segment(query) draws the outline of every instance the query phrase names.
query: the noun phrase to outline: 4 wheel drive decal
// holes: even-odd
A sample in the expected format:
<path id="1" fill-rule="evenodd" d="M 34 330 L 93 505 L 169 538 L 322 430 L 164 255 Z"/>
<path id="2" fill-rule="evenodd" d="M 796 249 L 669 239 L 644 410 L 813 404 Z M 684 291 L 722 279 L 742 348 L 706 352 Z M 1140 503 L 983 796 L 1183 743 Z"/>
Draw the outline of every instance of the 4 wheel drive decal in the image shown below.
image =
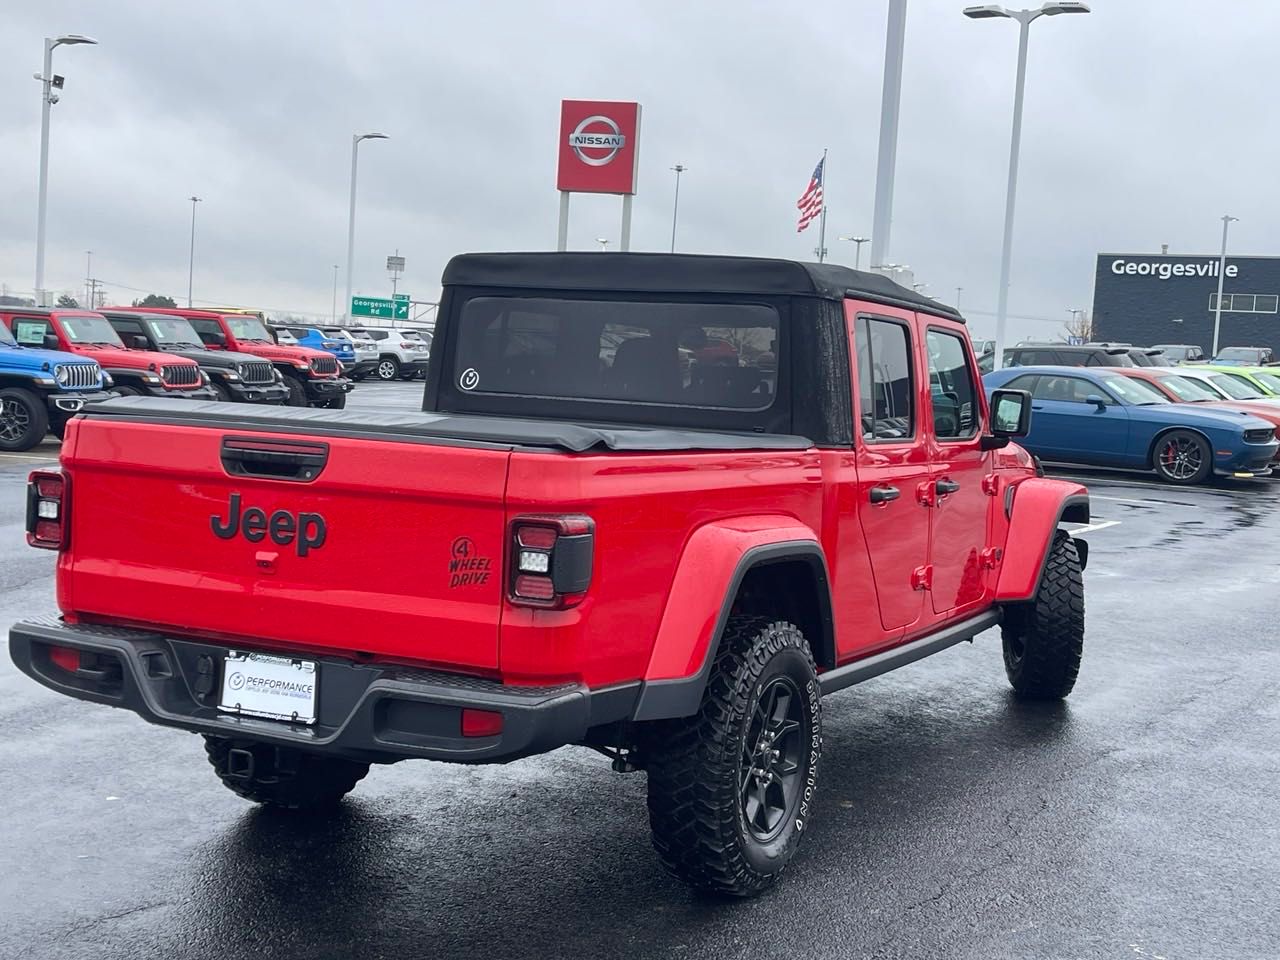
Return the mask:
<path id="1" fill-rule="evenodd" d="M 478 586 L 487 583 L 491 574 L 491 559 L 478 553 L 474 543 L 468 536 L 456 537 L 451 546 L 451 557 L 449 563 L 449 589 L 465 586 Z"/>
<path id="2" fill-rule="evenodd" d="M 296 544 L 297 556 L 304 557 L 312 550 L 323 546 L 327 537 L 327 526 L 322 514 L 305 512 L 295 515 L 285 510 L 277 510 L 268 517 L 262 508 L 251 507 L 241 512 L 241 494 L 233 493 L 230 497 L 226 519 L 220 518 L 216 513 L 209 518 L 212 532 L 221 539 L 230 540 L 241 534 L 249 543 L 258 543 L 268 536 L 275 543 L 281 546 Z"/>

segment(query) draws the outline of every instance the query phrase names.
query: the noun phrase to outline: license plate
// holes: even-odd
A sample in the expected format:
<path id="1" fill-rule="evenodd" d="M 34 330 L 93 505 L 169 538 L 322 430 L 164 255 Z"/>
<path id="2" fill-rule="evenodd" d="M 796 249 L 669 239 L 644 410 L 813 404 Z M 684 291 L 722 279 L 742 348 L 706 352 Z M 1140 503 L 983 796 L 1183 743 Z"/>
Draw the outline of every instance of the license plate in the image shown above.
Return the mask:
<path id="1" fill-rule="evenodd" d="M 284 720 L 296 723 L 314 724 L 318 676 L 317 664 L 312 661 L 262 654 L 231 651 L 225 656 L 219 709 L 225 712 Z"/>

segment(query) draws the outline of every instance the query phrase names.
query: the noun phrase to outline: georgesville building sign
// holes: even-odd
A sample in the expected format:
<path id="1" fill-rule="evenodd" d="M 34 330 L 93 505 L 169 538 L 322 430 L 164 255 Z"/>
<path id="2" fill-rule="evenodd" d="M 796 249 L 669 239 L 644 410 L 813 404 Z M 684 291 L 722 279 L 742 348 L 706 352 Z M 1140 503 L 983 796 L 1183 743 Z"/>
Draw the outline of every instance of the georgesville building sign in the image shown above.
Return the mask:
<path id="1" fill-rule="evenodd" d="M 1188 343 L 1211 349 L 1213 322 L 1219 276 L 1219 258 L 1215 255 L 1186 256 L 1112 253 L 1097 256 L 1093 310 L 1094 339 L 1145 345 L 1161 343 Z M 1271 346 L 1280 350 L 1280 257 L 1228 257 L 1222 274 L 1223 292 L 1221 346 Z"/>

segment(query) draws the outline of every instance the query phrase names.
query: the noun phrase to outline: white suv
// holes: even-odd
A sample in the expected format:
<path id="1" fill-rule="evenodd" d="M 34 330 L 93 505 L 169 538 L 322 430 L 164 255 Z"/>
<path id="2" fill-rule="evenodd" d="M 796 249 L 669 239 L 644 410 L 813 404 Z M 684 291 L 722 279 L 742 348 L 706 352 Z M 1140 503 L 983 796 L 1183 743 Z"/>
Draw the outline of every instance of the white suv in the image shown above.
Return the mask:
<path id="1" fill-rule="evenodd" d="M 388 328 L 366 327 L 351 332 L 371 337 L 376 343 L 378 350 L 378 362 L 374 373 L 380 380 L 389 381 L 396 379 L 411 380 L 420 375 L 425 376 L 430 353 L 429 346 L 417 330 L 405 328 Z"/>
<path id="2" fill-rule="evenodd" d="M 379 350 L 375 341 L 362 331 L 330 326 L 321 328 L 326 336 L 345 339 L 351 343 L 355 356 L 354 362 L 348 364 L 344 362 L 344 373 L 356 382 L 361 381 L 375 371 L 379 360 Z"/>

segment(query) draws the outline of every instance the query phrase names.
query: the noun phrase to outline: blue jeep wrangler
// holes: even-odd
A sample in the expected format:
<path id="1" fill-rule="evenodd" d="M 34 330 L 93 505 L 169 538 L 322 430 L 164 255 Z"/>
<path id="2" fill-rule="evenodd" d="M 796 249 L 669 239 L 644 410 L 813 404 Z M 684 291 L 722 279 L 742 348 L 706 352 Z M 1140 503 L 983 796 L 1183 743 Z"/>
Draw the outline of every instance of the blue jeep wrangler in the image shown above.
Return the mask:
<path id="1" fill-rule="evenodd" d="M 0 324 L 0 451 L 14 452 L 28 450 L 39 444 L 50 430 L 61 439 L 67 421 L 88 402 L 106 399 L 111 395 L 104 391 L 110 381 L 95 362 L 70 353 L 19 346 L 4 324 Z"/>

